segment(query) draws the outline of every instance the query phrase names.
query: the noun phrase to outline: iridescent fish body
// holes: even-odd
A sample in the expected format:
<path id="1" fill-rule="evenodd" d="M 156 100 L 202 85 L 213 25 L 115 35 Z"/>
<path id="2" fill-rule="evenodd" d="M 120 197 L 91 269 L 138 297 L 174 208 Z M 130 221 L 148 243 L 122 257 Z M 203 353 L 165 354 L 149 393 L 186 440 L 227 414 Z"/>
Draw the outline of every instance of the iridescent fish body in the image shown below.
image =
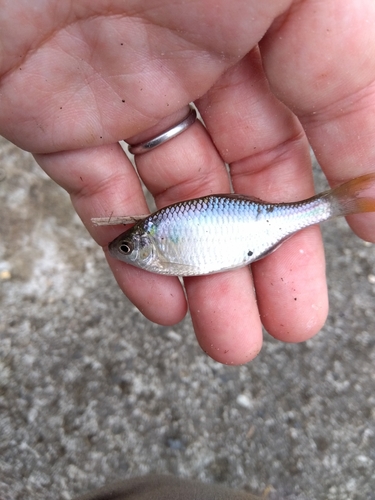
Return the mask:
<path id="1" fill-rule="evenodd" d="M 375 211 L 375 174 L 369 174 L 348 182 L 334 189 L 300 202 L 272 204 L 237 194 L 213 195 L 181 202 L 164 208 L 137 222 L 133 227 L 122 234 L 109 245 L 111 255 L 125 262 L 152 272 L 166 275 L 189 276 L 204 275 L 242 267 L 264 257 L 274 251 L 277 247 L 294 233 L 304 228 L 331 218 L 355 213 Z M 370 196 L 363 196 L 370 190 Z"/>

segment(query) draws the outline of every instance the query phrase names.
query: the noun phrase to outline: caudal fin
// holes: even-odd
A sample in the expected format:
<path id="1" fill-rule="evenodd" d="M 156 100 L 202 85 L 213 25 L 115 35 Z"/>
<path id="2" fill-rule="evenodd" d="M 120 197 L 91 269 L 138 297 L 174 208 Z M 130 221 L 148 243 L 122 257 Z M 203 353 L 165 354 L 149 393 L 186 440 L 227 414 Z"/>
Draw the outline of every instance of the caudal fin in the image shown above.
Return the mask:
<path id="1" fill-rule="evenodd" d="M 352 214 L 367 212 L 375 212 L 375 173 L 371 173 L 351 180 L 333 189 L 326 194 L 330 198 L 332 205 L 332 216 L 344 216 Z"/>

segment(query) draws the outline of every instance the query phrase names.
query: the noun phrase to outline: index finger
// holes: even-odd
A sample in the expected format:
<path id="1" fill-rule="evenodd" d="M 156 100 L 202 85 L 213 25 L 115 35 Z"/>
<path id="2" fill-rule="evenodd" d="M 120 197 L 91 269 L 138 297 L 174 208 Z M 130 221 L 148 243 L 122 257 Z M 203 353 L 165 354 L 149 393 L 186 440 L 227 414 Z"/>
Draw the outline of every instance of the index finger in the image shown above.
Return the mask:
<path id="1" fill-rule="evenodd" d="M 96 227 L 90 222 L 92 217 L 115 214 L 126 214 L 147 213 L 148 209 L 139 179 L 119 143 L 106 146 L 35 156 L 38 162 L 48 175 L 70 193 L 73 204 L 78 214 L 93 237 L 100 245 L 104 246 L 124 230 L 116 226 Z M 177 277 L 157 276 L 129 266 L 124 266 L 117 261 L 107 256 L 112 271 L 122 290 L 144 315 L 154 322 L 166 325 L 175 324 L 185 316 L 187 308 L 184 292 Z"/>

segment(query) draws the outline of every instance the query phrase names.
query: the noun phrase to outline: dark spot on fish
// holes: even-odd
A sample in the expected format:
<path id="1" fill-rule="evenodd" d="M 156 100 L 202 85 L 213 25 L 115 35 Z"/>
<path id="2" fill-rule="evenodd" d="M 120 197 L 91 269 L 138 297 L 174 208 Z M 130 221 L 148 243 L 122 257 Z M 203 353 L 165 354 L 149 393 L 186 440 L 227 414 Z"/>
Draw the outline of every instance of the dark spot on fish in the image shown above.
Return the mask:
<path id="1" fill-rule="evenodd" d="M 247 254 L 249 257 L 253 255 L 253 252 L 249 250 Z"/>
<path id="2" fill-rule="evenodd" d="M 274 207 L 273 205 L 269 205 L 267 208 L 267 213 L 272 213 L 274 211 Z"/>
<path id="3" fill-rule="evenodd" d="M 122 103 L 125 103 L 125 101 L 126 100 L 122 99 Z"/>
<path id="4" fill-rule="evenodd" d="M 80 176 L 80 179 L 83 183 L 83 180 L 82 176 Z"/>
<path id="5" fill-rule="evenodd" d="M 119 45 L 123 46 L 125 44 L 122 43 Z"/>
<path id="6" fill-rule="evenodd" d="M 297 301 L 297 298 L 295 296 L 294 300 Z"/>

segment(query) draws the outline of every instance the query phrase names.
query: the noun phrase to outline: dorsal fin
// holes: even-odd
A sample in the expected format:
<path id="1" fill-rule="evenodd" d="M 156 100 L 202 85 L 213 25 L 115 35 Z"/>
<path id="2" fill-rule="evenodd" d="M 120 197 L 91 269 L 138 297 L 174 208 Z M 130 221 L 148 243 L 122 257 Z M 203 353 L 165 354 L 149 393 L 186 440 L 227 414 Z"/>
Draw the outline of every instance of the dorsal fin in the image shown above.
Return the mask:
<path id="1" fill-rule="evenodd" d="M 261 203 L 265 204 L 266 202 L 263 200 L 259 198 L 253 196 L 249 196 L 235 193 L 231 193 L 227 194 L 220 194 L 216 196 L 220 196 L 233 199 L 234 199 L 246 201 L 250 201 L 254 202 Z"/>

